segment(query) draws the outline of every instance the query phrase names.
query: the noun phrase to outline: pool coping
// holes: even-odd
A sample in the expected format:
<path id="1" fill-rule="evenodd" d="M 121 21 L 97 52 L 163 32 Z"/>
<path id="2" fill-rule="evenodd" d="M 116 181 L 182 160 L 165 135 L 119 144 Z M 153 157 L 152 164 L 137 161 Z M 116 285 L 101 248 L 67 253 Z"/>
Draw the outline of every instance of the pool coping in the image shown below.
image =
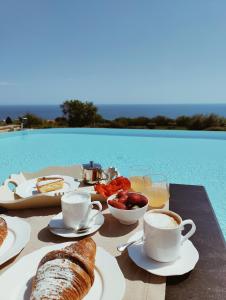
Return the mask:
<path id="1" fill-rule="evenodd" d="M 79 134 L 96 135 L 117 136 L 140 137 L 165 138 L 177 138 L 196 139 L 219 140 L 226 140 L 226 131 L 208 131 L 176 130 L 167 130 L 145 129 L 123 129 L 101 128 L 50 128 L 48 129 L 28 129 L 20 131 L 8 132 L 4 132 L 4 134 L 0 135 L 0 139 L 23 135 L 32 134 L 57 134 L 55 133 L 61 134 L 65 133 L 66 134 Z"/>

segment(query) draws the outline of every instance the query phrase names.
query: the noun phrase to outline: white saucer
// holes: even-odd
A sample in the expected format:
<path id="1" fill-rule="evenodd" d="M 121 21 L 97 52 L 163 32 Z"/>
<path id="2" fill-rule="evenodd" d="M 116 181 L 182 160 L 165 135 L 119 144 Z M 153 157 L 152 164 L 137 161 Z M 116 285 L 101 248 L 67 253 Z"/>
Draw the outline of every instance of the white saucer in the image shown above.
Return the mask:
<path id="1" fill-rule="evenodd" d="M 63 220 L 62 212 L 60 212 L 60 213 L 53 217 L 49 223 L 48 227 L 51 232 L 56 235 L 67 238 L 71 238 L 85 236 L 90 234 L 96 231 L 103 225 L 104 221 L 104 217 L 102 213 L 100 213 L 95 217 L 93 221 L 91 221 L 90 227 L 91 227 L 88 231 L 81 233 L 76 233 L 71 230 L 65 229 L 65 226 Z M 93 209 L 92 210 L 90 214 L 90 218 L 97 213 L 97 210 Z M 62 229 L 56 229 L 52 227 L 62 227 Z"/>
<path id="2" fill-rule="evenodd" d="M 164 263 L 153 260 L 145 255 L 143 251 L 143 242 L 132 245 L 128 248 L 128 252 L 130 257 L 134 262 L 137 265 L 150 273 L 161 276 L 168 276 L 181 275 L 186 273 L 192 270 L 195 266 L 198 261 L 199 257 L 199 253 L 190 240 L 186 240 L 181 248 L 181 255 L 176 261 L 168 263 Z M 130 237 L 129 241 L 137 240 L 143 236 L 143 231 L 139 231 Z"/>

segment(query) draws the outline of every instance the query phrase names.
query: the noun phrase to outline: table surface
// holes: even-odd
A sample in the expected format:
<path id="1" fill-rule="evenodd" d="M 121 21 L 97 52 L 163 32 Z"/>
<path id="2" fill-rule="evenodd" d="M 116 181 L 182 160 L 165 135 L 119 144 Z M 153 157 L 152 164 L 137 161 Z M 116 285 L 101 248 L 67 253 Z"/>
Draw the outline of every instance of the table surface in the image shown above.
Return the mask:
<path id="1" fill-rule="evenodd" d="M 131 260 L 126 252 L 122 254 L 119 253 L 116 248 L 118 244 L 126 242 L 131 235 L 142 228 L 142 221 L 136 224 L 127 226 L 121 224 L 114 218 L 113 218 L 105 206 L 103 212 L 105 220 L 104 224 L 95 234 L 91 235 L 99 247 L 102 247 L 115 257 L 122 272 L 125 278 L 126 284 L 126 291 L 123 300 L 139 299 L 160 300 L 165 300 L 165 291 L 166 281 L 165 277 L 155 276 L 136 266 Z M 27 245 L 17 257 L 11 260 L 0 267 L 0 274 L 3 272 L 22 257 L 44 246 L 59 243 L 63 243 L 69 241 L 74 241 L 79 239 L 67 239 L 53 235 L 48 229 L 47 226 L 53 215 L 57 214 L 61 210 L 58 208 L 46 208 L 44 209 L 29 209 L 18 211 L 8 211 L 6 214 L 10 216 L 18 216 L 28 222 L 31 226 L 31 238 Z"/>
<path id="2" fill-rule="evenodd" d="M 116 246 L 121 243 L 126 242 L 131 235 L 142 228 L 142 221 L 136 224 L 128 226 L 122 225 L 115 219 L 110 214 L 106 206 L 103 212 L 105 219 L 104 225 L 92 236 L 97 245 L 105 249 L 115 257 L 124 276 L 126 281 L 126 290 L 123 300 L 138 299 L 160 300 L 165 298 L 166 300 L 195 299 L 213 299 L 215 300 L 226 299 L 226 258 L 225 243 L 206 193 L 204 188 L 200 186 L 177 185 L 173 184 L 170 187 L 170 209 L 180 214 L 183 219 L 192 218 L 197 226 L 197 231 L 191 239 L 198 250 L 200 254 L 200 260 L 193 271 L 183 276 L 175 276 L 166 278 L 153 275 L 136 266 L 129 258 L 127 252 L 120 254 L 116 251 Z M 20 211 L 9 211 L 5 214 L 11 216 L 19 216 L 28 222 L 31 226 L 31 237 L 29 242 L 19 255 L 0 267 L 0 274 L 25 255 L 44 246 L 68 241 L 68 239 L 63 238 L 53 235 L 47 228 L 48 223 L 52 216 L 59 212 L 60 208 L 46 208 L 44 209 L 28 209 Z M 72 241 L 77 239 L 69 239 Z"/>
<path id="3" fill-rule="evenodd" d="M 198 300 L 202 299 L 221 300 L 226 299 L 226 251 L 225 241 L 219 226 L 207 194 L 203 186 L 171 185 L 170 209 L 181 215 L 183 219 L 191 218 L 195 223 L 197 228 L 196 233 L 190 238 L 199 252 L 200 258 L 194 270 L 191 272 L 182 276 L 167 277 L 166 296 L 166 300 L 183 300 L 187 299 Z"/>

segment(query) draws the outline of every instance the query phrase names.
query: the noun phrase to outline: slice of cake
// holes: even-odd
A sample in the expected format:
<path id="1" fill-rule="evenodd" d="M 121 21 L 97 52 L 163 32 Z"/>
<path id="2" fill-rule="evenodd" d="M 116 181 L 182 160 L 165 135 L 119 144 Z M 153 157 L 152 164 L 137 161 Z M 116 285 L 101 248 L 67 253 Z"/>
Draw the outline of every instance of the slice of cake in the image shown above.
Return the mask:
<path id="1" fill-rule="evenodd" d="M 62 189 L 64 185 L 64 179 L 60 177 L 42 177 L 37 179 L 36 187 L 39 193 L 45 193 Z"/>

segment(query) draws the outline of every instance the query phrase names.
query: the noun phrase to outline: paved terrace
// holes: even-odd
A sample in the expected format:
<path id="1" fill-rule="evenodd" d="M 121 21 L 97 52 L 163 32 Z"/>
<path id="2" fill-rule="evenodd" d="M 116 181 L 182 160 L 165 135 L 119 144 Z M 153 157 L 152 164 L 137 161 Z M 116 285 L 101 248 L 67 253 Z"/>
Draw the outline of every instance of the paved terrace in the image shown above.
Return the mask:
<path id="1" fill-rule="evenodd" d="M 8 125 L 4 126 L 0 126 L 0 133 L 3 132 L 7 132 L 20 130 L 21 129 L 20 125 Z"/>

